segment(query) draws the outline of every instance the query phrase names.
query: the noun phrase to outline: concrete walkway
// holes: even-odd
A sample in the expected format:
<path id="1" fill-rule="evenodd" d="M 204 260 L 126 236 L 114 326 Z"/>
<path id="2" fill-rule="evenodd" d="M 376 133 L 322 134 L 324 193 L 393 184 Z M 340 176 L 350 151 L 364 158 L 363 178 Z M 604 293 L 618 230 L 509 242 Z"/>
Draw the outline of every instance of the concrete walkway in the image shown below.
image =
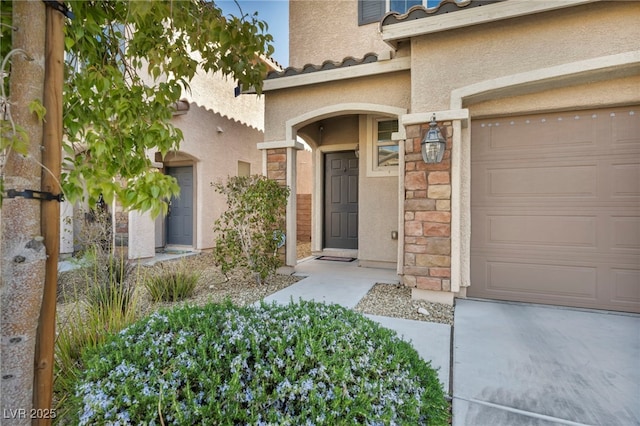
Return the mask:
<path id="1" fill-rule="evenodd" d="M 395 270 L 369 268 L 359 268 L 356 262 L 342 262 L 311 259 L 298 264 L 295 269 L 297 275 L 307 277 L 293 285 L 266 297 L 264 301 L 268 303 L 273 302 L 287 304 L 292 301 L 307 300 L 337 304 L 350 309 L 355 307 L 358 303 L 376 283 L 385 283 L 394 284 L 400 282 Z M 449 393 L 451 328 L 449 325 L 370 315 L 366 316 L 392 330 L 396 331 L 400 337 L 411 343 L 423 359 L 431 362 L 432 367 L 438 370 L 438 376 L 444 387 L 445 392 Z"/>
<path id="2" fill-rule="evenodd" d="M 480 425 L 504 426 L 517 425 L 640 425 L 640 315 L 635 315 L 516 303 L 469 300 L 457 300 L 454 325 L 453 402 L 453 426 Z"/>

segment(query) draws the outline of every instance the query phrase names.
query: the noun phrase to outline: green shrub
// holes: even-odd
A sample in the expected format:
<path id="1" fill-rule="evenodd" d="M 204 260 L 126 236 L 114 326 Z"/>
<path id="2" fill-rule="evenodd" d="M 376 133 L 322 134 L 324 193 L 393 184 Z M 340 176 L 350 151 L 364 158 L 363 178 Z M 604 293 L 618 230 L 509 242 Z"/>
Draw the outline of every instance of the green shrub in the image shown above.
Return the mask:
<path id="1" fill-rule="evenodd" d="M 149 277 L 145 280 L 144 284 L 154 302 L 174 302 L 182 300 L 189 297 L 193 294 L 199 278 L 199 274 L 190 271 L 180 269 L 172 271 L 164 271 L 159 275 Z"/>
<path id="2" fill-rule="evenodd" d="M 179 308 L 172 311 L 157 312 L 124 330 L 103 344 L 85 354 L 85 369 L 75 387 L 74 408 L 78 424 L 226 424 L 261 424 L 284 425 L 317 424 L 412 424 L 444 425 L 448 423 L 448 406 L 436 373 L 409 344 L 399 339 L 393 332 L 354 312 L 335 305 L 302 302 L 286 306 L 268 305 L 240 308 L 229 304 Z"/>
<path id="3" fill-rule="evenodd" d="M 227 209 L 214 224 L 214 231 L 216 235 L 215 245 L 213 253 L 215 261 L 224 274 L 235 268 L 245 267 L 255 274 L 256 280 L 260 283 L 271 274 L 283 263 L 278 255 L 278 248 L 284 243 L 285 213 L 286 205 L 290 190 L 281 186 L 275 181 L 260 175 L 229 177 L 226 184 L 218 183 L 212 184 L 216 191 L 227 197 Z"/>

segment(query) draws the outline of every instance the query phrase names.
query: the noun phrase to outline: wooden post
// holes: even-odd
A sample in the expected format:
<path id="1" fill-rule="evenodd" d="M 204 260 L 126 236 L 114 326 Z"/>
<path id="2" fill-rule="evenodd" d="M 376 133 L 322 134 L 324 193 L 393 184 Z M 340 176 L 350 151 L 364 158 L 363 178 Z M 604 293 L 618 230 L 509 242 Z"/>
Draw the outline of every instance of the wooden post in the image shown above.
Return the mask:
<path id="1" fill-rule="evenodd" d="M 33 419 L 33 424 L 42 425 L 51 425 L 50 409 L 52 404 L 55 339 L 57 277 L 60 231 L 60 203 L 56 201 L 43 201 L 41 209 L 41 224 L 47 256 L 44 289 L 36 343 L 33 405 L 36 413 L 44 414 Z M 42 162 L 44 166 L 42 174 L 42 191 L 57 194 L 61 193 L 60 181 L 62 148 L 62 119 L 64 64 L 64 15 L 51 7 L 47 7 L 46 18 L 44 104 L 46 115 L 43 132 Z"/>

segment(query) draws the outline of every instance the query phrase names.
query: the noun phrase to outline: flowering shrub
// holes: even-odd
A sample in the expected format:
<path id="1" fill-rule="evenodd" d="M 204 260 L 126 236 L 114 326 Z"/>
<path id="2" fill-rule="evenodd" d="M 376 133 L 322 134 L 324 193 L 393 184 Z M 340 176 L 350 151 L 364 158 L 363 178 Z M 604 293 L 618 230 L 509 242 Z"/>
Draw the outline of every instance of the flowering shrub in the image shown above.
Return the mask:
<path id="1" fill-rule="evenodd" d="M 114 336 L 101 347 L 84 355 L 86 368 L 76 385 L 75 398 L 78 424 L 260 424 L 264 425 L 363 424 L 373 425 L 404 424 L 448 424 L 448 406 L 435 371 L 423 361 L 411 346 L 397 337 L 395 333 L 356 313 L 335 305 L 301 302 L 287 306 L 269 305 L 240 308 L 230 304 L 189 307 L 155 313 Z"/>
<path id="2" fill-rule="evenodd" d="M 285 211 L 290 190 L 288 187 L 281 187 L 276 181 L 260 175 L 251 176 L 230 176 L 226 183 L 211 183 L 215 190 L 227 198 L 227 210 L 215 221 L 214 228 L 216 239 L 213 251 L 215 262 L 224 274 L 235 268 L 245 267 L 254 273 L 258 283 L 262 283 L 269 275 L 274 273 L 282 263 L 277 250 L 284 243 Z"/>

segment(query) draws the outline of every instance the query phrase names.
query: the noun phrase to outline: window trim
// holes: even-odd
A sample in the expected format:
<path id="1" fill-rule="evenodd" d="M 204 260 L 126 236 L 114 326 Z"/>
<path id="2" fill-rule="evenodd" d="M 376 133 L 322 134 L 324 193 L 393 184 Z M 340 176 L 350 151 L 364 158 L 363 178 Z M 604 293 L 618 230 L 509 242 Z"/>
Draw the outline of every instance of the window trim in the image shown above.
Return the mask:
<path id="1" fill-rule="evenodd" d="M 399 141 L 390 140 L 384 145 L 378 145 L 378 141 L 377 137 L 378 133 L 378 122 L 382 121 L 397 120 L 399 119 L 396 117 L 384 116 L 367 116 L 366 147 L 366 161 L 367 163 L 366 172 L 367 177 L 378 177 L 399 176 L 399 165 L 381 166 L 378 165 L 378 147 L 395 145 L 399 147 Z"/>
<path id="2" fill-rule="evenodd" d="M 379 23 L 382 18 L 388 13 L 390 12 L 390 6 L 391 0 L 358 0 L 358 25 L 360 26 L 375 23 Z M 421 6 L 428 7 L 428 0 L 421 0 Z M 368 5 L 365 11 L 365 3 Z M 400 13 L 406 13 L 408 10 Z"/>

